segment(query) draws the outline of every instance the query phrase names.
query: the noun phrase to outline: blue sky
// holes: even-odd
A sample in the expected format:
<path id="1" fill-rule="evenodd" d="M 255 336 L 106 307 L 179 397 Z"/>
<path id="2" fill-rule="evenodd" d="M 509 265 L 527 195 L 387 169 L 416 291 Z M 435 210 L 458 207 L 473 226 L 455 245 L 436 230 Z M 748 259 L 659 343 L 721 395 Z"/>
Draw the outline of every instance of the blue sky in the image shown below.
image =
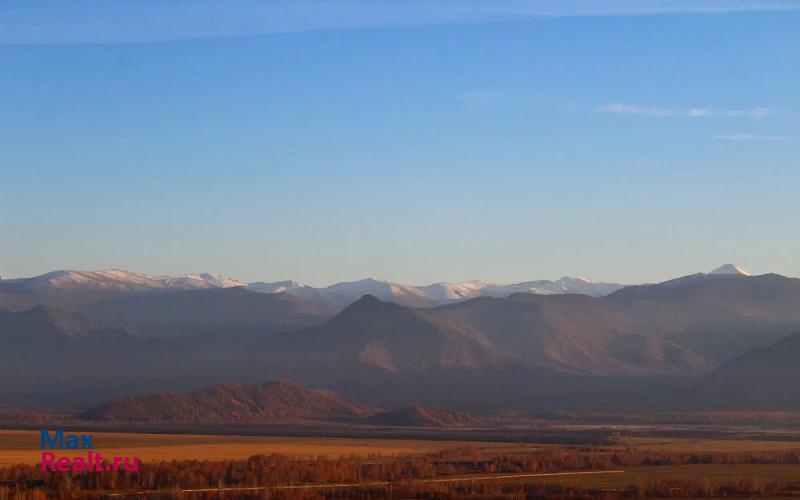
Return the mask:
<path id="1" fill-rule="evenodd" d="M 363 2 L 228 2 L 169 2 L 171 13 L 154 2 L 128 3 L 129 11 L 114 10 L 109 2 L 76 1 L 68 12 L 56 3 L 7 2 L 0 12 L 9 22 L 0 27 L 0 275 L 23 276 L 58 268 L 94 269 L 116 267 L 151 273 L 217 272 L 245 280 L 296 279 L 316 284 L 373 276 L 409 283 L 477 279 L 508 281 L 576 275 L 627 282 L 653 281 L 736 262 L 754 271 L 800 276 L 800 121 L 800 2 L 691 2 L 631 2 L 506 2 L 504 10 L 482 1 L 400 3 L 377 0 L 365 14 Z"/>

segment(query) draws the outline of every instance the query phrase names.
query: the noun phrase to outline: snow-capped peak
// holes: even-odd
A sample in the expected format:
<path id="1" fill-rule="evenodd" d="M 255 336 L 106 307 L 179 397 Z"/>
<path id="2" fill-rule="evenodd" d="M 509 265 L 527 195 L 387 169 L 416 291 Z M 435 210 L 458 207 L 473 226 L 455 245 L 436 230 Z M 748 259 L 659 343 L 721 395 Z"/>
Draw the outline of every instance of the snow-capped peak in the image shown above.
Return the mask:
<path id="1" fill-rule="evenodd" d="M 556 283 L 566 283 L 591 284 L 595 283 L 595 281 L 587 278 L 579 277 L 564 276 L 557 280 L 556 279 Z"/>
<path id="2" fill-rule="evenodd" d="M 481 295 L 483 289 L 491 285 L 478 280 L 465 282 L 453 283 L 442 282 L 420 287 L 420 290 L 434 300 L 443 301 L 449 301 L 462 300 L 477 297 Z"/>
<path id="3" fill-rule="evenodd" d="M 284 293 L 335 306 L 345 306 L 366 295 L 408 306 L 425 307 L 452 303 L 479 297 L 507 297 L 515 293 L 546 294 L 578 293 L 593 296 L 603 296 L 618 290 L 622 285 L 592 281 L 584 278 L 563 277 L 556 281 L 538 280 L 504 285 L 477 280 L 461 282 L 441 282 L 420 286 L 406 285 L 380 279 L 370 278 L 347 282 L 342 282 L 319 288 L 295 281 L 259 282 L 245 283 L 215 274 L 195 274 L 155 276 L 118 269 L 108 269 L 97 271 L 58 270 L 32 278 L 12 280 L 24 283 L 31 289 L 51 293 L 73 293 L 83 291 L 110 293 L 139 293 L 157 290 L 185 290 L 239 287 L 262 293 Z"/>
<path id="4" fill-rule="evenodd" d="M 750 276 L 751 273 L 739 266 L 734 264 L 725 264 L 713 270 L 708 274 L 713 275 L 733 275 Z"/>

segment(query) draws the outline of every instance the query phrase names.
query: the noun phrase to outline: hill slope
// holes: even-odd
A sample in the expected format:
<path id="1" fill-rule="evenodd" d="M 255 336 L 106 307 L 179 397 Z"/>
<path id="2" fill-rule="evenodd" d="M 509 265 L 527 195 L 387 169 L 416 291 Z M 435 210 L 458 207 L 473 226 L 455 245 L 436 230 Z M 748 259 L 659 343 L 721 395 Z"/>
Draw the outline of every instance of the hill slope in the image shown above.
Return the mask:
<path id="1" fill-rule="evenodd" d="M 467 427 L 479 425 L 480 420 L 464 412 L 444 408 L 419 405 L 412 406 L 391 411 L 383 412 L 374 415 L 367 420 L 371 423 L 378 425 L 410 427 Z"/>
<path id="2" fill-rule="evenodd" d="M 742 356 L 723 364 L 708 377 L 704 385 L 707 392 L 705 397 L 715 405 L 738 409 L 787 409 L 800 410 L 800 333 L 796 333 L 766 348 L 756 349 Z"/>
<path id="3" fill-rule="evenodd" d="M 295 382 L 284 380 L 260 385 L 227 384 L 217 385 L 187 394 L 165 393 L 134 397 L 112 402 L 81 414 L 84 419 L 107 421 L 213 423 L 260 422 L 295 419 L 315 419 L 333 417 L 359 417 L 371 414 L 377 410 L 346 400 L 330 390 L 308 389 Z"/>
<path id="4" fill-rule="evenodd" d="M 169 387 L 189 370 L 179 359 L 183 349 L 153 340 L 137 338 L 124 329 L 111 327 L 82 315 L 46 306 L 40 306 L 21 312 L 0 311 L 0 401 L 17 404 L 48 404 L 69 406 L 109 394 L 152 383 Z"/>
<path id="5" fill-rule="evenodd" d="M 245 329 L 269 331 L 312 326 L 320 324 L 331 315 L 331 311 L 321 306 L 301 298 L 282 293 L 264 294 L 249 291 L 243 288 L 213 288 L 208 289 L 127 295 L 90 304 L 81 308 L 81 312 L 112 324 L 131 328 L 146 335 L 169 337 L 222 330 L 228 332 Z"/>
<path id="6" fill-rule="evenodd" d="M 467 329 L 460 329 L 432 321 L 426 314 L 426 310 L 407 308 L 366 295 L 318 328 L 258 339 L 242 354 L 249 359 L 251 365 L 262 363 L 275 367 L 283 366 L 294 371 L 329 371 L 348 372 L 364 366 L 388 372 L 422 371 L 439 368 L 475 368 L 512 362 L 513 356 L 498 350 L 479 335 Z"/>
<path id="7" fill-rule="evenodd" d="M 80 341 L 101 340 L 110 338 L 120 340 L 130 337 L 129 333 L 122 329 L 111 328 L 100 322 L 85 317 L 79 314 L 47 306 L 39 306 L 20 312 L 0 311 L 0 344 L 4 347 L 0 351 L 0 355 L 20 354 L 15 349 L 24 352 L 34 353 L 36 349 L 47 347 L 47 351 L 52 350 L 53 345 L 61 345 Z"/>

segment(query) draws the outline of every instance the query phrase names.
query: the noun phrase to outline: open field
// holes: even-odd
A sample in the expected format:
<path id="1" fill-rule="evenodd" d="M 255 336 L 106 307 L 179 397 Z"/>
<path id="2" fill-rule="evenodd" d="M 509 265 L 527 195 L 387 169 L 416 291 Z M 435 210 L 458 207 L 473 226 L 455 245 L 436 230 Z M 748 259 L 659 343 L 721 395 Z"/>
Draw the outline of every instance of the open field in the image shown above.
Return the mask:
<path id="1" fill-rule="evenodd" d="M 617 440 L 618 445 L 623 445 L 635 450 L 682 453 L 727 452 L 751 452 L 800 451 L 800 442 L 794 441 L 772 440 L 732 439 L 705 439 L 650 437 L 622 437 Z"/>
<path id="2" fill-rule="evenodd" d="M 106 456 L 134 456 L 144 461 L 159 460 L 223 460 L 242 459 L 253 455 L 277 453 L 304 458 L 322 456 L 336 459 L 340 456 L 387 456 L 410 455 L 434 452 L 443 449 L 478 444 L 455 441 L 443 441 L 298 437 L 210 435 L 159 434 L 111 433 L 93 433 L 95 450 Z M 36 431 L 0 430 L 0 465 L 19 463 L 33 464 L 41 460 L 40 433 Z M 73 455 L 85 456 L 85 452 L 76 451 Z M 70 452 L 66 451 L 59 456 L 70 456 Z"/>
<path id="3" fill-rule="evenodd" d="M 518 441 L 491 442 L 435 439 L 194 434 L 95 432 L 85 429 L 79 433 L 93 433 L 95 450 L 105 456 L 137 456 L 142 460 L 143 474 L 100 474 L 81 472 L 66 476 L 43 473 L 36 464 L 40 458 L 38 430 L 0 430 L 0 463 L 6 488 L 45 488 L 53 496 L 74 485 L 94 495 L 159 495 L 180 488 L 183 492 L 200 494 L 223 491 L 235 495 L 260 495 L 262 491 L 281 491 L 291 498 L 301 498 L 308 492 L 323 490 L 342 498 L 360 495 L 365 489 L 390 498 L 415 498 L 452 494 L 483 497 L 502 495 L 563 495 L 579 498 L 627 498 L 633 494 L 651 497 L 684 497 L 759 496 L 775 498 L 800 494 L 800 445 L 797 441 L 748 439 L 618 436 L 609 444 L 559 444 Z M 85 452 L 75 451 L 70 454 L 83 457 Z"/>
<path id="4" fill-rule="evenodd" d="M 232 460 L 246 458 L 253 455 L 277 453 L 300 458 L 316 457 L 335 458 L 342 456 L 402 456 L 423 454 L 448 449 L 466 447 L 494 452 L 513 452 L 528 451 L 565 445 L 537 443 L 533 440 L 495 442 L 470 440 L 444 439 L 365 437 L 270 436 L 258 435 L 144 433 L 104 432 L 82 429 L 75 433 L 93 433 L 95 449 L 106 456 L 135 456 L 144 461 L 161 460 Z M 760 452 L 800 451 L 800 442 L 783 440 L 658 437 L 635 437 L 623 436 L 614 438 L 614 442 L 605 448 L 673 453 Z M 40 459 L 40 432 L 33 430 L 0 430 L 0 466 L 15 463 L 37 463 Z"/>
<path id="5" fill-rule="evenodd" d="M 730 464 L 726 465 L 698 464 L 694 465 L 645 466 L 626 467 L 623 473 L 615 474 L 581 475 L 533 477 L 522 479 L 508 479 L 508 481 L 515 482 L 541 481 L 569 485 L 584 488 L 622 488 L 644 482 L 658 480 L 680 481 L 685 480 L 694 480 L 699 478 L 722 482 L 744 479 L 759 481 L 800 480 L 800 465 L 792 464 L 788 465 L 780 464 L 771 465 L 757 464 Z"/>

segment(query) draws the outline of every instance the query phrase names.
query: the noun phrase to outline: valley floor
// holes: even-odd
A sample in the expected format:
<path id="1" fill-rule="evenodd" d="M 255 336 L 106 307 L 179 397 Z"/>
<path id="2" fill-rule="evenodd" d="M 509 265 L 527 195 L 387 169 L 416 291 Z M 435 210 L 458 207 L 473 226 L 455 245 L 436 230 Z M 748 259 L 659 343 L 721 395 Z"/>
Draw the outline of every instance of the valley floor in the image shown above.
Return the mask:
<path id="1" fill-rule="evenodd" d="M 790 430 L 754 432 L 752 426 L 738 439 L 728 427 L 726 431 L 698 425 L 692 436 L 684 424 L 676 435 L 666 435 L 662 426 L 652 429 L 608 427 L 579 424 L 580 435 L 590 429 L 603 437 L 603 444 L 576 444 L 574 424 L 562 427 L 563 443 L 513 438 L 513 431 L 502 441 L 478 441 L 466 431 L 461 432 L 466 439 L 419 439 L 405 438 L 237 435 L 229 427 L 214 434 L 141 432 L 111 432 L 107 429 L 84 429 L 75 432 L 94 434 L 94 450 L 108 456 L 137 456 L 154 475 L 113 479 L 118 486 L 109 488 L 110 475 L 88 490 L 94 479 L 82 479 L 84 486 L 72 496 L 170 495 L 177 489 L 190 496 L 222 493 L 224 498 L 265 498 L 281 491 L 281 498 L 352 498 L 427 498 L 434 496 L 496 498 L 638 498 L 783 497 L 800 496 L 800 436 Z M 53 496 L 63 494 L 64 483 L 58 474 L 38 472 L 40 432 L 33 429 L 0 429 L 0 494 L 40 487 Z M 142 484 L 143 477 L 165 477 L 160 484 Z M 59 456 L 80 456 L 82 450 L 64 451 Z M 13 478 L 42 476 L 31 484 Z M 417 429 L 421 434 L 438 432 L 431 429 Z"/>
<path id="2" fill-rule="evenodd" d="M 135 456 L 144 461 L 163 460 L 234 460 L 260 454 L 280 454 L 299 458 L 318 457 L 333 459 L 344 456 L 404 456 L 425 454 L 453 448 L 466 447 L 496 451 L 530 451 L 561 446 L 600 445 L 613 449 L 671 453 L 771 452 L 800 450 L 800 428 L 793 426 L 653 424 L 553 423 L 467 429 L 371 427 L 340 425 L 218 425 L 214 426 L 144 425 L 127 426 L 61 422 L 45 424 L 8 426 L 0 431 L 0 466 L 16 463 L 34 464 L 41 460 L 40 429 L 55 429 L 94 434 L 95 448 L 107 456 Z"/>

